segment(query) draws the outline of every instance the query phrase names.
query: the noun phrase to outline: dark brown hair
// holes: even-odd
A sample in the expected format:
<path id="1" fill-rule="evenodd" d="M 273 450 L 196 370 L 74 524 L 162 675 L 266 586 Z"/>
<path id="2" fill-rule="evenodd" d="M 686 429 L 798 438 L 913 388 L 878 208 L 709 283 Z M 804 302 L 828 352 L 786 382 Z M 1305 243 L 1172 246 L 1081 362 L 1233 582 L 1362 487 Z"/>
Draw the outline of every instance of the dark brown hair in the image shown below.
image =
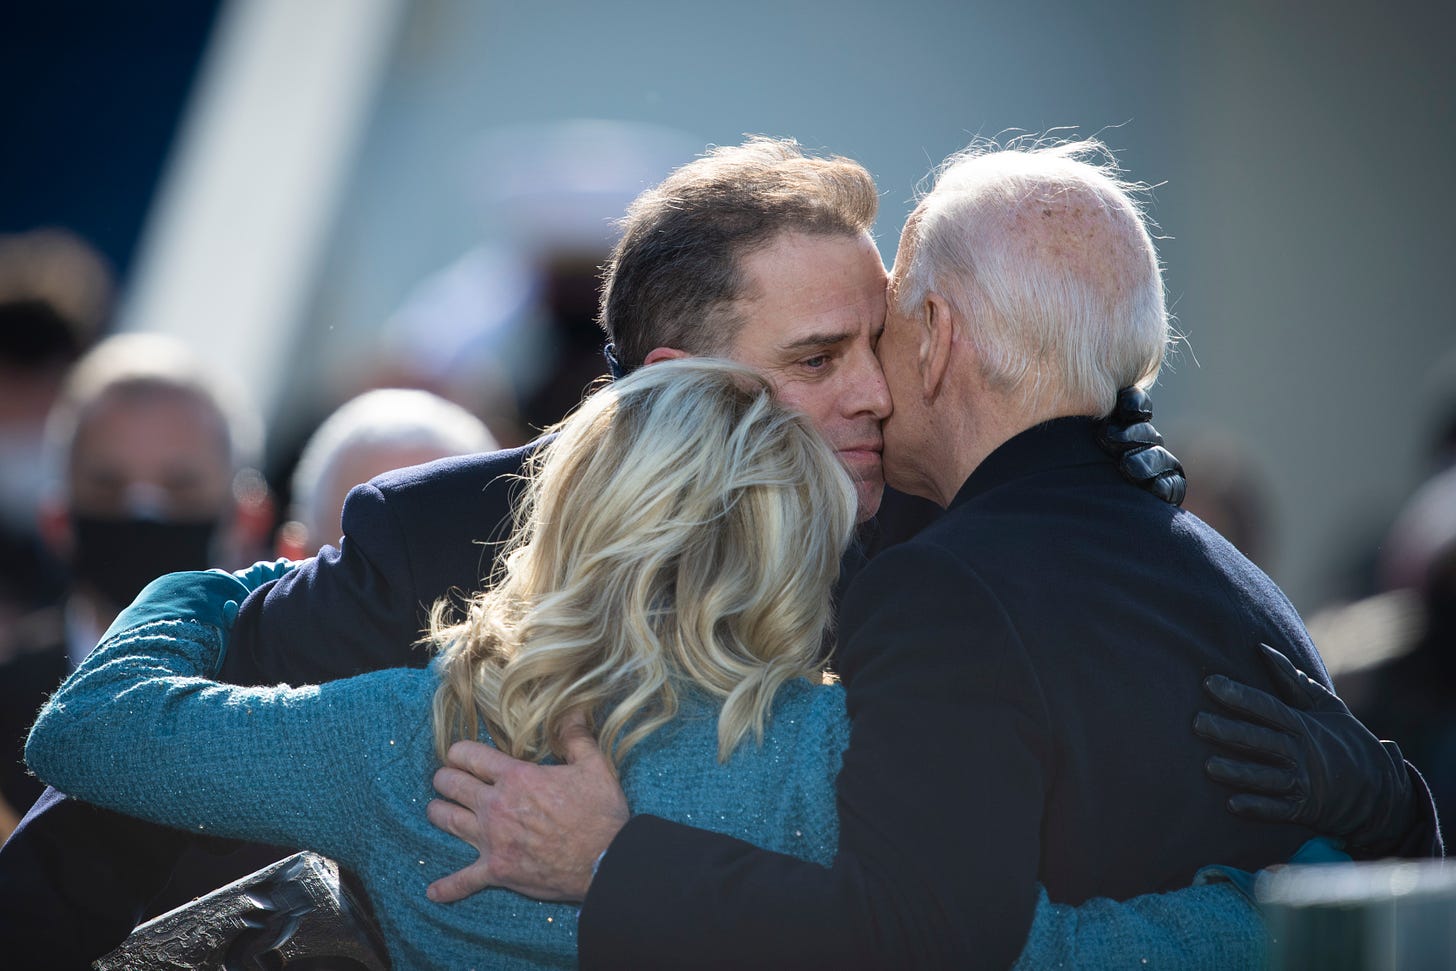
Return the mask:
<path id="1" fill-rule="evenodd" d="M 733 306 L 742 293 L 741 257 L 788 231 L 824 236 L 853 235 L 868 231 L 876 216 L 878 200 L 873 180 L 862 166 L 847 158 L 807 156 L 794 140 L 755 136 L 738 146 L 718 147 L 674 171 L 665 181 L 636 198 L 622 222 L 623 234 L 605 267 L 599 323 L 615 345 L 617 359 L 627 368 L 637 367 L 655 347 L 670 347 L 702 355 L 722 352 L 741 324 Z"/>

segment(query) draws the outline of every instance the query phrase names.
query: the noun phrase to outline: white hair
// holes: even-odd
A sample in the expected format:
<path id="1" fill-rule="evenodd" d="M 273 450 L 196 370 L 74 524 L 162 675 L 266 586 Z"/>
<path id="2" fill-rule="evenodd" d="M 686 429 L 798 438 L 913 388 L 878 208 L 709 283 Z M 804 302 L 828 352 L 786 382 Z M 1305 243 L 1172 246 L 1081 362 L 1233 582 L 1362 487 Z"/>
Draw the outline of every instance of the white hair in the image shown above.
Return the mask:
<path id="1" fill-rule="evenodd" d="M 428 459 L 490 451 L 500 447 L 481 420 L 459 405 L 424 390 L 393 388 L 368 391 L 343 404 L 319 425 L 303 449 L 291 481 L 291 517 L 305 525 L 312 540 L 335 535 L 339 527 L 337 516 L 344 494 L 358 482 L 335 482 L 344 464 L 361 453 L 409 453 L 413 457 L 374 469 L 370 477 L 403 464 L 415 464 Z"/>
<path id="2" fill-rule="evenodd" d="M 897 311 L 913 317 L 929 294 L 937 293 L 951 304 L 992 388 L 1021 396 L 1022 400 L 1102 416 L 1111 411 L 1120 387 L 1153 384 L 1162 362 L 1170 334 L 1160 269 L 1147 218 L 1135 198 L 1148 187 L 1124 181 L 1112 153 L 1100 141 L 1014 141 L 1006 146 L 980 139 L 939 166 L 906 226 L 894 280 Z"/>

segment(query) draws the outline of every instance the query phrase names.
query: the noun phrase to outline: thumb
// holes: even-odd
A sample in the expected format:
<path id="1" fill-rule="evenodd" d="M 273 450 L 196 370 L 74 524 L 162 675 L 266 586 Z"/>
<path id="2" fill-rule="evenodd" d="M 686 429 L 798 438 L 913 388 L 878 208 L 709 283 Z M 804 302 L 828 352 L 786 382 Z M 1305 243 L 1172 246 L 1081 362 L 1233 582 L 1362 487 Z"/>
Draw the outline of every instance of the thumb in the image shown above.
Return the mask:
<path id="1" fill-rule="evenodd" d="M 1293 664 L 1285 655 L 1266 645 L 1261 645 L 1266 654 L 1283 661 L 1284 666 L 1292 673 L 1292 678 L 1298 685 L 1298 690 L 1302 693 L 1304 701 L 1293 703 L 1307 710 L 1330 714 L 1350 715 L 1347 705 L 1335 692 Z"/>
<path id="2" fill-rule="evenodd" d="M 593 759 L 603 758 L 597 740 L 588 728 L 585 714 L 579 711 L 566 716 L 558 733 L 558 741 L 566 763 L 575 764 Z"/>
<path id="3" fill-rule="evenodd" d="M 480 890 L 492 885 L 488 865 L 482 860 L 433 882 L 427 889 L 426 894 L 427 898 L 436 903 L 452 903 L 463 899 Z"/>
<path id="4" fill-rule="evenodd" d="M 1327 694 L 1320 685 L 1310 679 L 1291 662 L 1287 656 L 1269 645 L 1261 643 L 1259 647 L 1265 665 L 1271 674 L 1280 697 L 1291 706 L 1303 710 L 1318 710 Z"/>

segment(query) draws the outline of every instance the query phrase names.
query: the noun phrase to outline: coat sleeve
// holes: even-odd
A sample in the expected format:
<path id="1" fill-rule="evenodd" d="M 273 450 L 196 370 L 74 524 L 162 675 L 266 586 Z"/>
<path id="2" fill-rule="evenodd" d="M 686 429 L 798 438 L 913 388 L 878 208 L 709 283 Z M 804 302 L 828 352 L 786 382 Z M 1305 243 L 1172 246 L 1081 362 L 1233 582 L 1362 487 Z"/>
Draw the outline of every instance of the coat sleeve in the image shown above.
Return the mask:
<path id="1" fill-rule="evenodd" d="M 990 591 L 950 555 L 920 543 L 889 550 L 871 563 L 845 596 L 839 659 L 851 723 L 850 743 L 837 784 L 841 842 L 832 866 L 824 868 L 649 816 L 634 817 L 607 852 L 580 916 L 580 959 L 583 969 L 614 967 L 1009 967 L 1023 948 L 1037 902 L 1036 878 L 1048 739 L 1047 717 L 1037 681 L 1013 630 Z"/>
<path id="2" fill-rule="evenodd" d="M 371 729 L 382 721 L 367 680 L 338 681 L 326 686 L 245 688 L 211 682 L 222 646 L 219 629 L 194 619 L 160 620 L 149 616 L 135 626 L 114 629 L 42 708 L 26 746 L 27 762 L 46 781 L 95 804 L 189 831 L 315 849 L 349 863 L 352 844 L 343 836 L 370 819 L 367 777 L 353 769 L 373 754 L 376 761 L 394 755 L 388 748 L 370 753 Z M 164 595 L 167 581 L 198 576 L 174 574 L 150 585 L 135 606 Z"/>
<path id="3" fill-rule="evenodd" d="M 1116 967 L 1178 968 L 1182 971 L 1223 971 L 1230 968 L 1260 968 L 1268 965 L 1270 937 L 1254 903 L 1230 883 L 1216 883 L 1164 893 L 1142 895 L 1123 902 L 1097 897 L 1076 906 L 1051 903 L 1042 888 L 1026 946 L 1014 967 L 1016 971 L 1035 971 L 1048 968 L 1093 969 Z"/>
<path id="4" fill-rule="evenodd" d="M 188 838 L 187 834 L 101 809 L 48 787 L 0 849 L 0 954 L 14 955 L 44 954 L 44 966 L 62 971 L 86 971 L 93 961 L 118 946 L 143 917 L 151 900 L 163 890 Z"/>

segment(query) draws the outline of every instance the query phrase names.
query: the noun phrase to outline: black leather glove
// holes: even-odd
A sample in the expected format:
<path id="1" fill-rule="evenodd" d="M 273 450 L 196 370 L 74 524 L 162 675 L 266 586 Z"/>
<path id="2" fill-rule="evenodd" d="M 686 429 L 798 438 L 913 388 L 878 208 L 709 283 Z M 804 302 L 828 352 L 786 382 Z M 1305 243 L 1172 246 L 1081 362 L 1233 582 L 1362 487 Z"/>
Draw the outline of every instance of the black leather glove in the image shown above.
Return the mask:
<path id="1" fill-rule="evenodd" d="M 1327 835 L 1344 837 L 1348 847 L 1374 849 L 1398 844 L 1411 823 L 1415 804 L 1412 784 L 1399 748 L 1392 742 L 1381 742 L 1363 726 L 1336 695 L 1297 669 L 1282 653 L 1261 643 L 1261 650 L 1282 699 L 1218 674 L 1204 679 L 1205 690 L 1234 717 L 1200 711 L 1194 722 L 1194 732 L 1233 754 L 1209 758 L 1204 768 L 1211 778 L 1241 791 L 1229 798 L 1227 807 L 1238 815 L 1269 821 L 1298 823 Z"/>
<path id="2" fill-rule="evenodd" d="M 1119 471 L 1125 479 L 1173 505 L 1181 505 L 1186 493 L 1186 475 L 1177 458 L 1163 446 L 1164 440 L 1151 423 L 1152 414 L 1150 398 L 1144 390 L 1134 386 L 1119 390 L 1115 407 L 1110 415 L 1096 424 L 1096 438 L 1103 451 L 1117 460 Z"/>

